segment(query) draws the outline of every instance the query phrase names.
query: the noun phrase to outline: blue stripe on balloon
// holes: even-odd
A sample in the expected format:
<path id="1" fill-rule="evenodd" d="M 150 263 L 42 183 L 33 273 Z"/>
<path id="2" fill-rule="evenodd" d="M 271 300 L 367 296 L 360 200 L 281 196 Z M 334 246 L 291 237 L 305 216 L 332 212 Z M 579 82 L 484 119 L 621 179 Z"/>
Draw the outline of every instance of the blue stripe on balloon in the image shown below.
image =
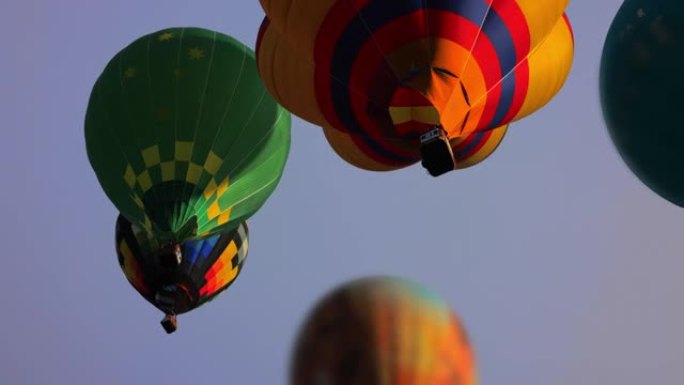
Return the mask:
<path id="1" fill-rule="evenodd" d="M 211 253 L 218 240 L 220 236 L 221 235 L 216 235 L 209 238 L 207 238 L 202 246 L 201 255 L 202 253 L 203 258 L 207 258 Z"/>
<path id="2" fill-rule="evenodd" d="M 215 246 L 217 242 L 221 235 L 216 235 L 210 237 L 197 240 L 191 240 L 184 242 L 184 257 L 188 262 L 191 266 L 208 258 Z"/>
<path id="3" fill-rule="evenodd" d="M 469 152 L 473 150 L 475 147 L 481 143 L 487 131 L 479 131 L 470 135 L 475 135 L 475 138 L 471 140 L 471 141 L 467 146 L 463 148 L 458 150 L 454 155 L 457 160 L 461 160 L 465 159 Z"/>
<path id="4" fill-rule="evenodd" d="M 503 79 L 501 83 L 502 91 L 500 102 L 496 111 L 495 115 L 490 124 L 488 124 L 488 128 L 492 128 L 497 127 L 503 124 L 503 120 L 507 114 L 510 109 L 512 105 L 515 93 L 516 85 L 516 78 L 515 73 L 511 73 Z"/>
<path id="5" fill-rule="evenodd" d="M 184 248 L 184 257 L 190 265 L 194 264 L 200 252 L 200 241 L 188 241 L 183 244 Z"/>

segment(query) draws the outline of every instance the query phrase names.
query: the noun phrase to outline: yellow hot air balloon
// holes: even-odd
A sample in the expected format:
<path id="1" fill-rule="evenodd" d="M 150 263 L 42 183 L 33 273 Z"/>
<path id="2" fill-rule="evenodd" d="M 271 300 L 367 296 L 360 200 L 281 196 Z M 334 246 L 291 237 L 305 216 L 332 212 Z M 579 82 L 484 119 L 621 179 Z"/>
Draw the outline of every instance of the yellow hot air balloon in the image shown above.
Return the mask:
<path id="1" fill-rule="evenodd" d="M 260 0 L 266 16 L 258 38 L 257 59 L 261 77 L 272 95 L 286 108 L 303 119 L 322 127 L 331 146 L 347 162 L 366 170 L 395 170 L 421 161 L 432 175 L 440 175 L 450 170 L 469 167 L 487 158 L 499 145 L 510 123 L 529 115 L 549 102 L 564 84 L 572 64 L 574 47 L 571 27 L 563 12 L 570 0 L 522 0 L 500 1 L 466 0 L 392 1 L 378 0 Z"/>

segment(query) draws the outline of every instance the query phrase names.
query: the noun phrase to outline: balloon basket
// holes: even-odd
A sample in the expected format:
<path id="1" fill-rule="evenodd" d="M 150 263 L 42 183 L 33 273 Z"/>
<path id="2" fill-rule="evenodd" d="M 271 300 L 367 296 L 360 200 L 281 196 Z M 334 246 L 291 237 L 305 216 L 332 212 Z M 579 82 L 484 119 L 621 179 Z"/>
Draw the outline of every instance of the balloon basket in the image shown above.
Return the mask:
<path id="1" fill-rule="evenodd" d="M 161 322 L 161 324 L 164 329 L 167 333 L 167 334 L 171 334 L 177 330 L 177 320 L 175 315 L 166 315 L 164 319 Z"/>

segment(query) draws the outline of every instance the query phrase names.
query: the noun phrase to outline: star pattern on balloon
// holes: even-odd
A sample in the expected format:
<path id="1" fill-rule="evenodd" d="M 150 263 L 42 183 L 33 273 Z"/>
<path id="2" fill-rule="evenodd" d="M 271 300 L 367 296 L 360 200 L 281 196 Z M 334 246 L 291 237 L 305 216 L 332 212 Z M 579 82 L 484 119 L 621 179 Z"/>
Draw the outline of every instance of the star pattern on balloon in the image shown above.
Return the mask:
<path id="1" fill-rule="evenodd" d="M 189 56 L 193 59 L 197 60 L 202 59 L 205 55 L 205 51 L 202 49 L 198 47 L 194 47 L 189 50 Z"/>
<path id="2" fill-rule="evenodd" d="M 125 71 L 124 73 L 124 77 L 128 79 L 134 78 L 137 74 L 137 68 L 134 66 L 129 66 Z"/>
<path id="3" fill-rule="evenodd" d="M 158 38 L 158 40 L 162 42 L 169 41 L 172 39 L 173 39 L 174 35 L 172 32 L 165 32 L 161 34 L 160 34 Z"/>
<path id="4" fill-rule="evenodd" d="M 659 44 L 666 45 L 672 44 L 674 39 L 672 33 L 670 29 L 663 21 L 663 15 L 658 15 L 653 21 L 650 26 L 651 32 L 655 37 Z"/>

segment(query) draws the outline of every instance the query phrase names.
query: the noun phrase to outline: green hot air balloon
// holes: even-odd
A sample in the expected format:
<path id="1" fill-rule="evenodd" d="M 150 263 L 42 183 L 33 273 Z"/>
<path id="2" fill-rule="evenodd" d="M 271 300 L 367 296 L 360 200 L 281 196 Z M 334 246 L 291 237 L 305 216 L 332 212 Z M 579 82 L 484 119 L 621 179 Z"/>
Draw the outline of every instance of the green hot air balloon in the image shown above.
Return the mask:
<path id="1" fill-rule="evenodd" d="M 109 63 L 93 87 L 86 115 L 85 132 L 89 160 L 104 191 L 125 218 L 149 232 L 161 246 L 231 231 L 255 213 L 265 202 L 279 182 L 288 156 L 290 140 L 290 114 L 270 97 L 259 77 L 253 51 L 233 38 L 216 32 L 197 28 L 171 28 L 141 37 L 118 53 Z"/>
<path id="2" fill-rule="evenodd" d="M 681 127 L 682 113 L 684 106 L 684 76 L 682 76 L 684 59 L 684 3 L 680 0 L 627 0 L 623 4 L 613 22 L 606 39 L 602 59 L 600 88 L 604 115 L 611 137 L 624 161 L 643 183 L 662 197 L 679 206 L 684 206 L 684 131 Z"/>

